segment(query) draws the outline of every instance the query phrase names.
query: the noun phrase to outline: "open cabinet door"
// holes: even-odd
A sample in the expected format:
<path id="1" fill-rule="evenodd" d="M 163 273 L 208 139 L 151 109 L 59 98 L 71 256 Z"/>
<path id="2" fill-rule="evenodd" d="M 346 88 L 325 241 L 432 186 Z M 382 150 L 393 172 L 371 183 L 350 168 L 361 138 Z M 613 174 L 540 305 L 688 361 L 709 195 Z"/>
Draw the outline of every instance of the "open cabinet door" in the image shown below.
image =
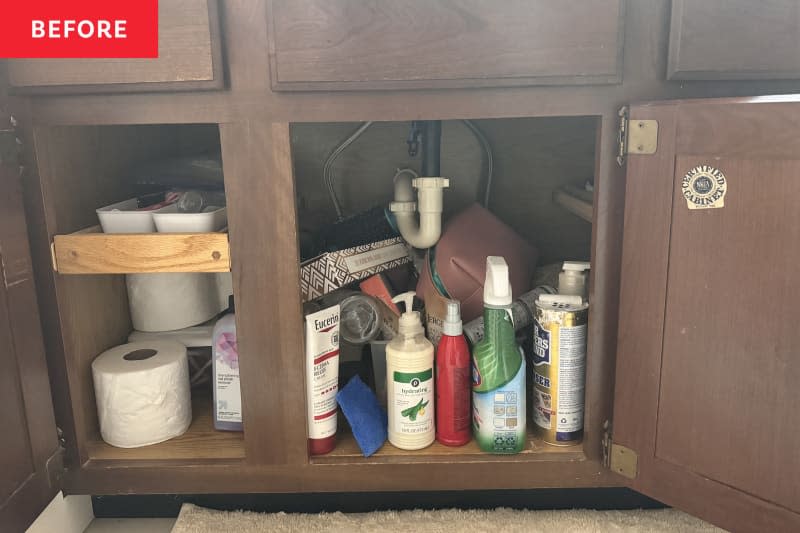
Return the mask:
<path id="1" fill-rule="evenodd" d="M 629 138 L 630 151 L 649 145 L 647 138 L 657 122 L 657 150 L 651 155 L 628 155 L 621 300 L 610 468 L 630 478 L 630 487 L 729 530 L 761 532 L 800 531 L 800 197 L 800 96 L 663 102 L 631 107 L 628 131 L 640 139 Z"/>
<path id="2" fill-rule="evenodd" d="M 0 532 L 23 532 L 57 493 L 62 457 L 54 417 L 33 276 L 23 205 L 20 168 L 16 155 L 16 136 L 0 95 Z"/>

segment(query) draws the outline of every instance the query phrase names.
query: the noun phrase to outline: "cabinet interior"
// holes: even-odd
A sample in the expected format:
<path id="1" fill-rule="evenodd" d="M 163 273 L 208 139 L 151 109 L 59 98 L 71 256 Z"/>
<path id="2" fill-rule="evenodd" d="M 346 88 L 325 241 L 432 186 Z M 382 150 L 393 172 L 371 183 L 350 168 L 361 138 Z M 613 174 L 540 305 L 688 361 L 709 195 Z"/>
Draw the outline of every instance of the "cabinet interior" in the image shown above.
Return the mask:
<path id="1" fill-rule="evenodd" d="M 539 251 L 538 267 L 567 260 L 590 260 L 592 252 L 591 209 L 594 193 L 585 191 L 585 183 L 594 181 L 596 170 L 596 145 L 601 118 L 592 116 L 490 119 L 472 121 L 490 146 L 493 165 L 488 209 Z M 411 122 L 374 122 L 334 160 L 329 179 L 343 218 L 356 216 L 378 206 L 387 207 L 393 196 L 393 177 L 397 169 L 408 168 L 421 172 L 421 153 L 410 157 L 407 142 Z M 363 123 L 292 123 L 291 128 L 292 154 L 295 179 L 301 256 L 313 258 L 316 234 L 337 221 L 338 217 L 332 194 L 323 178 L 325 161 L 345 139 L 351 136 Z M 527 423 L 529 436 L 527 450 L 515 456 L 493 456 L 482 453 L 473 441 L 463 447 L 449 448 L 436 443 L 428 448 L 414 452 L 399 450 L 388 443 L 372 457 L 365 459 L 340 414 L 337 447 L 330 454 L 310 457 L 312 465 L 370 462 L 397 463 L 471 461 L 569 461 L 586 459 L 582 446 L 600 446 L 601 422 L 592 418 L 585 418 L 585 427 L 591 428 L 583 445 L 560 447 L 550 446 L 532 437 L 530 416 Z M 463 120 L 442 122 L 441 153 L 441 175 L 450 179 L 450 187 L 444 191 L 444 221 L 476 202 L 484 203 L 489 160 L 482 142 Z M 574 198 L 584 218 L 553 199 L 563 190 L 578 191 L 579 198 Z M 587 394 L 600 387 L 609 392 L 610 384 L 587 382 Z"/>
<path id="2" fill-rule="evenodd" d="M 539 266 L 567 260 L 591 260 L 592 250 L 591 206 L 593 192 L 585 192 L 585 184 L 594 180 L 599 116 L 473 120 L 491 148 L 492 168 L 489 209 L 539 250 Z M 132 329 L 124 274 L 54 275 L 65 370 L 72 404 L 78 452 L 82 461 L 236 461 L 245 459 L 244 433 L 214 431 L 211 414 L 210 387 L 193 390 L 193 424 L 185 435 L 157 445 L 133 449 L 118 449 L 103 442 L 99 433 L 90 364 L 97 354 L 125 342 Z M 49 239 L 57 235 L 76 235 L 97 224 L 95 209 L 150 191 L 133 176 L 137 166 L 163 157 L 218 153 L 220 149 L 218 124 L 185 124 L 171 125 L 57 126 L 38 128 L 35 133 Z M 392 178 L 398 168 L 420 169 L 420 155 L 410 157 L 406 143 L 410 122 L 376 122 L 335 161 L 332 178 L 344 217 L 380 205 L 388 205 L 393 195 Z M 359 123 L 293 123 L 290 130 L 301 252 L 304 238 L 338 218 L 322 178 L 324 161 L 336 146 L 358 127 Z M 312 465 L 361 463 L 365 461 L 381 463 L 528 461 L 577 461 L 597 454 L 584 452 L 589 446 L 599 451 L 602 415 L 595 413 L 585 419 L 586 437 L 582 446 L 550 447 L 530 436 L 526 451 L 516 456 L 491 456 L 480 452 L 474 442 L 460 448 L 447 448 L 437 444 L 417 452 L 404 452 L 387 445 L 373 457 L 364 460 L 348 431 L 341 429 L 337 448 L 328 455 L 309 458 Z M 444 220 L 484 197 L 489 163 L 483 143 L 463 121 L 443 121 L 441 147 L 441 174 L 451 180 L 444 198 Z M 554 193 L 565 188 L 584 190 L 580 203 L 584 218 L 554 200 Z M 610 384 L 587 381 L 587 395 L 610 393 Z M 298 338 L 297 356 L 302 358 L 302 341 Z"/>
<path id="3" fill-rule="evenodd" d="M 48 235 L 52 243 L 54 236 L 81 236 L 99 231 L 96 209 L 143 194 L 160 190 L 161 186 L 147 183 L 136 167 L 164 158 L 183 156 L 212 156 L 220 152 L 219 127 L 215 124 L 183 124 L 179 125 L 59 126 L 37 128 L 35 135 L 44 202 L 48 207 L 45 216 Z M 77 448 L 82 461 L 171 459 L 182 460 L 240 459 L 244 457 L 243 433 L 215 431 L 213 427 L 210 382 L 192 389 L 193 422 L 186 434 L 154 446 L 129 449 L 116 448 L 105 443 L 100 436 L 91 370 L 91 361 L 107 349 L 125 342 L 133 329 L 124 274 L 93 274 L 69 275 L 53 274 L 63 343 L 63 354 L 75 422 Z"/>

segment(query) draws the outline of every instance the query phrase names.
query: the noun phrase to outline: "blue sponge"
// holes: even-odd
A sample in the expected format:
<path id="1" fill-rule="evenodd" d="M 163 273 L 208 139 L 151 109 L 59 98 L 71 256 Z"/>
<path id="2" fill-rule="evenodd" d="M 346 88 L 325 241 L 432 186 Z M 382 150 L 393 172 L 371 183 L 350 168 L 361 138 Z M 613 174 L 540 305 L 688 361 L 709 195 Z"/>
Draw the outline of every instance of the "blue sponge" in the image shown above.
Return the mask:
<path id="1" fill-rule="evenodd" d="M 387 414 L 379 404 L 373 391 L 367 387 L 357 374 L 336 394 L 337 401 L 350 425 L 354 436 L 364 456 L 368 457 L 380 449 L 385 442 L 388 436 L 387 428 L 388 424 Z"/>

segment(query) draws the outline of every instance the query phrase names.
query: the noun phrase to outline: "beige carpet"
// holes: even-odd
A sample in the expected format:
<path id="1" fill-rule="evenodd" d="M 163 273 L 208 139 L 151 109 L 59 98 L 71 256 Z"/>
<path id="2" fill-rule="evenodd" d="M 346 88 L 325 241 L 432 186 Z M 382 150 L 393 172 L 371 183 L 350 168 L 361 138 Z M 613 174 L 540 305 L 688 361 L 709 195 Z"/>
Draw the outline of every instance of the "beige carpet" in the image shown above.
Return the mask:
<path id="1" fill-rule="evenodd" d="M 215 511 L 184 503 L 172 533 L 252 533 L 271 532 L 288 533 L 301 532 L 306 533 L 329 532 L 446 533 L 465 531 L 472 533 L 522 533 L 554 533 L 659 532 L 670 533 L 721 532 L 721 530 L 689 515 L 673 509 L 653 510 L 619 511 L 568 510 L 564 511 L 521 511 L 508 509 L 486 510 L 394 511 L 353 514 L 336 513 L 304 514 L 233 512 Z"/>

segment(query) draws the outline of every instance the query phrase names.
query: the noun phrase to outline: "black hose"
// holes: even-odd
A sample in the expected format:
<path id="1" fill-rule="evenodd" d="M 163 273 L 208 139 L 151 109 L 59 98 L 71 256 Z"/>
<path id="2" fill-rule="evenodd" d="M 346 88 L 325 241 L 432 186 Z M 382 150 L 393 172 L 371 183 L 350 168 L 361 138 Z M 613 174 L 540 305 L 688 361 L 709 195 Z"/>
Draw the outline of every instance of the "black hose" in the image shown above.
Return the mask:
<path id="1" fill-rule="evenodd" d="M 440 165 L 441 145 L 441 121 L 424 121 L 422 129 L 422 159 L 421 176 L 426 177 L 437 177 L 441 175 Z"/>

